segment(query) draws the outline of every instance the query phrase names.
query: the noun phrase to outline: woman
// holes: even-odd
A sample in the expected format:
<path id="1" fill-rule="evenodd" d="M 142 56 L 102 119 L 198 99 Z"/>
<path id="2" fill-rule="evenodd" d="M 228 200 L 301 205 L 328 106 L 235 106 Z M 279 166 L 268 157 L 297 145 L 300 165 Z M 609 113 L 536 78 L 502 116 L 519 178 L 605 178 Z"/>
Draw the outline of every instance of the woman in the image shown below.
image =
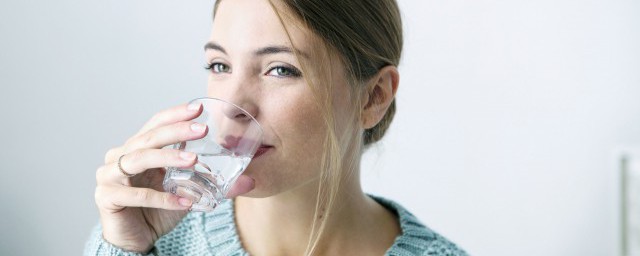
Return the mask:
<path id="1" fill-rule="evenodd" d="M 311 0 L 221 0 L 215 4 L 212 36 L 204 48 L 209 71 L 208 96 L 227 100 L 242 107 L 255 117 L 265 130 L 263 143 L 268 150 L 250 163 L 230 197 L 242 195 L 221 205 L 211 213 L 189 213 L 190 201 L 162 191 L 163 166 L 187 167 L 195 163 L 195 155 L 163 147 L 174 143 L 203 137 L 207 128 L 190 120 L 200 113 L 202 106 L 180 106 L 158 113 L 135 135 L 122 146 L 111 150 L 106 154 L 105 163 L 97 172 L 96 202 L 99 208 L 101 225 L 96 228 L 84 251 L 86 255 L 150 253 L 172 255 L 384 255 L 466 255 L 461 249 L 424 226 L 405 209 L 390 200 L 366 195 L 360 187 L 360 157 L 367 146 L 381 139 L 392 120 L 395 110 L 394 98 L 399 82 L 398 65 L 403 44 L 399 11 L 394 0 L 375 1 Z"/>

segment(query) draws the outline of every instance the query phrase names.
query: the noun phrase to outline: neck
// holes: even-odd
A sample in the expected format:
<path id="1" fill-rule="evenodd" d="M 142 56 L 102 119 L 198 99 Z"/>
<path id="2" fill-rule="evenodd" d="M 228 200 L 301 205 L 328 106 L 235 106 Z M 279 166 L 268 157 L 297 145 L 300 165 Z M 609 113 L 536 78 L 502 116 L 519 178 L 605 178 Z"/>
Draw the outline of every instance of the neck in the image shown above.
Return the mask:
<path id="1" fill-rule="evenodd" d="M 256 198 L 238 197 L 235 202 L 236 220 L 240 237 L 244 247 L 253 255 L 303 255 L 306 251 L 312 229 L 312 221 L 316 212 L 316 202 L 318 190 L 318 182 L 316 181 L 290 191 L 266 198 Z M 326 218 L 326 225 L 321 238 L 317 246 L 317 255 L 345 255 L 345 252 L 355 250 L 362 254 L 363 250 L 357 250 L 354 246 L 378 250 L 383 249 L 382 253 L 392 244 L 395 237 L 400 231 L 395 217 L 374 201 L 363 193 L 358 177 L 344 183 L 328 216 L 322 214 L 322 218 Z M 376 243 L 378 247 L 369 245 L 372 241 Z M 354 243 L 354 238 L 360 242 Z"/>

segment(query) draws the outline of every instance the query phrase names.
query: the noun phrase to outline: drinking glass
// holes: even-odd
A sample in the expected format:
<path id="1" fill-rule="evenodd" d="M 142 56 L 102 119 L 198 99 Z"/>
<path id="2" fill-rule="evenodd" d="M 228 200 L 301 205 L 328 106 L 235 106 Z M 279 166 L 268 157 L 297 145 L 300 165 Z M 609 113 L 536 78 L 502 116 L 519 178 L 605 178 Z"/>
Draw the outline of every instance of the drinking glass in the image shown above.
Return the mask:
<path id="1" fill-rule="evenodd" d="M 164 190 L 193 201 L 190 211 L 211 211 L 224 200 L 226 195 L 233 186 L 235 182 L 245 169 L 261 144 L 263 131 L 256 119 L 247 112 L 238 106 L 220 99 L 212 98 L 197 98 L 189 103 L 201 104 L 203 109 L 202 113 L 192 121 L 207 125 L 207 135 L 200 139 L 176 143 L 173 148 L 197 154 L 197 162 L 192 168 L 182 168 L 168 167 L 163 183 Z"/>

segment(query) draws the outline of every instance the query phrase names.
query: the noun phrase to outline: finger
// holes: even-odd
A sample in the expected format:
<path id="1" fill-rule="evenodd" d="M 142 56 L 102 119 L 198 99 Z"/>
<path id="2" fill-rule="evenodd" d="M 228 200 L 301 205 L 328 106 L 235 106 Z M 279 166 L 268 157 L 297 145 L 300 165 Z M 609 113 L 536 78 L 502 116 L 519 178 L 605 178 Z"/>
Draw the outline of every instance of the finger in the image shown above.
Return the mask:
<path id="1" fill-rule="evenodd" d="M 181 121 L 193 119 L 199 115 L 202 111 L 202 104 L 184 104 L 163 111 L 158 113 L 153 117 L 133 136 L 128 140 L 126 144 L 135 138 L 157 127 Z M 104 161 L 106 165 L 117 160 L 117 158 L 124 154 L 125 147 L 117 147 L 109 150 L 105 155 Z"/>
<path id="2" fill-rule="evenodd" d="M 208 133 L 208 127 L 199 125 L 193 126 L 196 123 L 188 121 L 186 122 L 175 123 L 168 126 L 157 128 L 145 134 L 134 137 L 128 140 L 126 145 L 124 146 L 111 149 L 105 154 L 105 164 L 109 164 L 117 161 L 120 156 L 142 148 L 161 148 L 167 145 L 175 144 L 179 142 L 202 138 Z M 176 128 L 178 132 L 175 131 Z"/>
<path id="3" fill-rule="evenodd" d="M 116 147 L 116 148 L 109 149 L 105 155 L 104 163 L 107 164 L 113 163 L 113 162 L 117 161 L 118 157 L 120 157 L 122 154 L 124 148 L 122 147 Z"/>
<path id="4" fill-rule="evenodd" d="M 178 122 L 183 121 L 190 120 L 196 117 L 201 113 L 202 109 L 202 105 L 199 103 L 195 103 L 193 104 L 184 104 L 167 109 L 157 113 L 146 123 L 143 126 L 134 137 L 145 133 L 155 128 Z"/>
<path id="5" fill-rule="evenodd" d="M 130 140 L 125 147 L 125 149 L 120 153 L 125 154 L 139 149 L 148 148 L 160 148 L 180 142 L 198 139 L 205 137 L 208 131 L 208 127 L 204 124 L 198 123 L 191 121 L 184 121 L 160 127 L 151 130 L 141 135 Z"/>
<path id="6" fill-rule="evenodd" d="M 252 178 L 246 175 L 240 175 L 225 197 L 228 198 L 233 198 L 240 195 L 244 194 L 254 189 L 255 187 L 255 180 Z"/>
<path id="7" fill-rule="evenodd" d="M 127 207 L 135 207 L 158 208 L 170 210 L 188 210 L 191 206 L 192 202 L 188 199 L 179 197 L 170 193 L 157 191 L 149 188 L 143 188 L 120 186 L 101 186 L 96 189 L 96 202 L 98 203 L 99 207 L 111 210 L 118 210 Z"/>
<path id="8" fill-rule="evenodd" d="M 169 166 L 179 168 L 185 168 L 192 167 L 197 161 L 197 157 L 195 153 L 171 149 L 140 149 L 125 155 L 123 155 L 119 167 L 117 162 L 109 164 L 98 170 L 102 173 L 97 174 L 99 184 L 112 183 L 118 183 L 128 185 L 126 181 L 130 178 L 123 174 L 120 168 L 128 174 L 135 175 L 142 173 L 149 169 Z"/>

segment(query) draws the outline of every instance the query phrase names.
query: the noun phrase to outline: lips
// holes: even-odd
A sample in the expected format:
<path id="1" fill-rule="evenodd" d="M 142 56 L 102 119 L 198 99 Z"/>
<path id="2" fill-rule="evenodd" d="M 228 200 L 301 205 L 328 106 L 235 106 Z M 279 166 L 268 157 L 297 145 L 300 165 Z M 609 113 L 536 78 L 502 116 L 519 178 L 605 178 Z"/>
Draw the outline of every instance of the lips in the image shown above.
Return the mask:
<path id="1" fill-rule="evenodd" d="M 272 146 L 262 144 L 257 150 L 253 157 L 253 159 L 255 159 L 259 157 L 274 147 Z"/>
<path id="2" fill-rule="evenodd" d="M 237 152 L 246 153 L 250 152 L 255 142 L 245 138 L 241 139 L 238 137 L 229 135 L 225 136 L 224 141 L 221 146 L 229 150 L 233 149 Z M 270 150 L 273 146 L 265 144 L 261 144 L 252 158 L 254 159 L 265 153 Z"/>
<path id="3" fill-rule="evenodd" d="M 227 149 L 229 149 L 237 147 L 240 141 L 240 139 L 241 138 L 230 135 L 228 135 L 224 137 L 224 142 L 221 143 L 221 146 Z"/>

